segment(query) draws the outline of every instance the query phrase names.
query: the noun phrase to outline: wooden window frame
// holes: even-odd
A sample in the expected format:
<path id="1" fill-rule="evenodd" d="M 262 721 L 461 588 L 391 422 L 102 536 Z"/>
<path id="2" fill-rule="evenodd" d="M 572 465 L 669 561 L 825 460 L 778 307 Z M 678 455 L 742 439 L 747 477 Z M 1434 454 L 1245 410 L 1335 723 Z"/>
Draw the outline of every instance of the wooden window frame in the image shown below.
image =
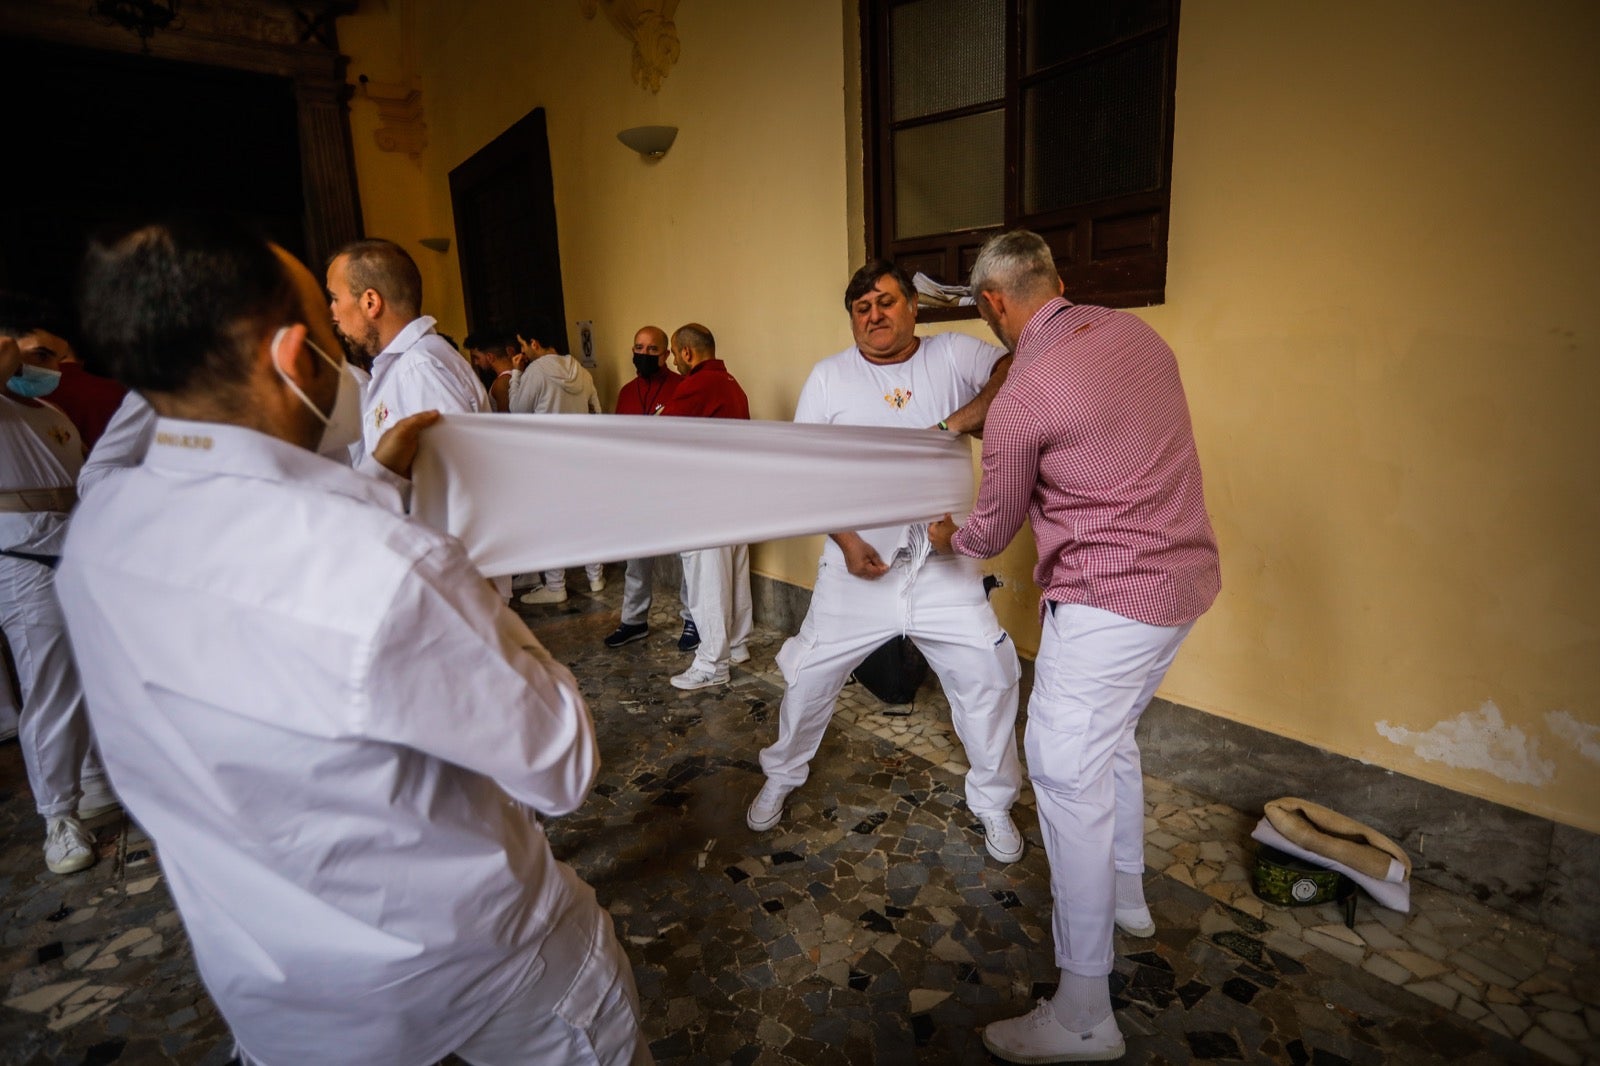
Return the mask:
<path id="1" fill-rule="evenodd" d="M 990 236 L 1014 227 L 1037 231 L 1052 248 L 1069 300 L 1115 307 L 1149 306 L 1165 302 L 1179 6 L 1179 0 L 1169 0 L 1169 18 L 1163 27 L 1127 35 L 1101 47 L 1023 76 L 1023 22 L 1028 0 L 1006 0 L 1004 128 L 1005 136 L 1004 222 L 1000 225 L 898 239 L 893 234 L 895 214 L 892 143 L 894 130 L 990 109 L 987 103 L 894 123 L 891 118 L 889 17 L 893 7 L 915 0 L 860 0 L 866 244 L 868 252 L 946 283 L 965 284 L 979 249 Z M 1021 103 L 1025 89 L 1072 67 L 1165 35 L 1165 50 L 1159 187 L 1036 214 L 1021 213 Z M 922 321 L 977 317 L 976 309 L 924 307 L 918 311 Z"/>

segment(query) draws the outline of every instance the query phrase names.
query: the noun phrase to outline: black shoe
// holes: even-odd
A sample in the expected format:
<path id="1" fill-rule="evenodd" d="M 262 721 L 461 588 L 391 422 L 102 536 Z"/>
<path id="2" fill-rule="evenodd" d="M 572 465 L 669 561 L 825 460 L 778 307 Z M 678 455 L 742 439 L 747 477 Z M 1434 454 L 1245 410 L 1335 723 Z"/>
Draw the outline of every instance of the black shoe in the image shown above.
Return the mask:
<path id="1" fill-rule="evenodd" d="M 647 623 L 630 624 L 624 622 L 612 633 L 605 638 L 603 642 L 606 647 L 615 649 L 644 638 L 648 636 L 649 628 Z"/>
<path id="2" fill-rule="evenodd" d="M 685 652 L 694 650 L 700 645 L 700 637 L 695 623 L 691 620 L 685 620 L 683 629 L 677 644 L 678 649 Z"/>

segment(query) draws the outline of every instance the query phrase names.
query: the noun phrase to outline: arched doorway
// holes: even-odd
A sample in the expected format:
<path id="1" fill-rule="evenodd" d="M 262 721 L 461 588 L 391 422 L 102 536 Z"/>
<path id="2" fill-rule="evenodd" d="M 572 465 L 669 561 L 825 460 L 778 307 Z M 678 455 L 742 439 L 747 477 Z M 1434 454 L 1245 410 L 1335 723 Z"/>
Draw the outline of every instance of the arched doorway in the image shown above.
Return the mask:
<path id="1" fill-rule="evenodd" d="M 345 106 L 344 58 L 339 54 L 332 19 L 354 7 L 353 2 L 181 5 L 181 21 L 142 42 L 132 31 L 95 17 L 84 0 L 8 0 L 0 9 L 0 99 L 6 100 L 9 197 L 0 197 L 0 286 L 28 289 L 60 299 L 66 297 L 85 234 L 109 222 L 136 221 L 178 210 L 219 210 L 245 218 L 316 267 L 331 249 L 362 234 Z"/>

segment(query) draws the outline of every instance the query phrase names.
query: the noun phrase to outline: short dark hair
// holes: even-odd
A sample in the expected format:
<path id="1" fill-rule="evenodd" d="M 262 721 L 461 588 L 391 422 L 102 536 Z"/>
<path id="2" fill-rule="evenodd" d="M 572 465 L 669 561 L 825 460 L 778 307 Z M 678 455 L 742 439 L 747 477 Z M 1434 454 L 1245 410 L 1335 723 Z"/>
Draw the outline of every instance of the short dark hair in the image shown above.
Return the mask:
<path id="1" fill-rule="evenodd" d="M 378 237 L 350 242 L 339 248 L 329 260 L 330 264 L 341 256 L 347 257 L 346 276 L 352 291 L 357 296 L 369 289 L 376 290 L 386 303 L 393 304 L 403 314 L 418 315 L 422 305 L 422 282 L 420 273 L 413 258 L 395 242 Z"/>
<path id="2" fill-rule="evenodd" d="M 716 351 L 716 344 L 714 336 L 708 328 L 698 323 L 688 323 L 675 330 L 672 337 L 672 346 L 681 349 L 688 348 L 714 356 Z"/>
<path id="3" fill-rule="evenodd" d="M 77 347 L 77 331 L 69 316 L 57 305 L 47 300 L 30 294 L 12 291 L 0 291 L 0 336 L 18 338 L 36 331 L 48 332 L 65 340 L 75 348 Z"/>
<path id="4" fill-rule="evenodd" d="M 915 306 L 918 298 L 913 280 L 903 267 L 884 259 L 874 258 L 869 260 L 853 274 L 845 290 L 844 305 L 847 310 L 851 310 L 855 302 L 873 289 L 881 277 L 890 276 L 895 278 L 907 300 Z"/>
<path id="5" fill-rule="evenodd" d="M 516 331 L 502 324 L 493 323 L 467 337 L 467 346 L 475 350 L 502 353 L 508 349 L 513 350 L 518 348 Z"/>
<path id="6" fill-rule="evenodd" d="M 147 226 L 114 240 L 92 240 L 80 274 L 78 302 L 84 340 L 96 366 L 115 379 L 134 388 L 167 394 L 235 389 L 251 375 L 252 350 L 265 329 L 305 319 L 296 291 L 282 264 L 264 239 L 228 219 L 185 218 Z"/>
<path id="7" fill-rule="evenodd" d="M 511 338 L 514 343 L 517 333 L 524 339 L 531 342 L 536 341 L 542 346 L 560 349 L 564 342 L 564 333 L 553 319 L 544 315 L 532 315 L 523 319 L 518 329 Z"/>

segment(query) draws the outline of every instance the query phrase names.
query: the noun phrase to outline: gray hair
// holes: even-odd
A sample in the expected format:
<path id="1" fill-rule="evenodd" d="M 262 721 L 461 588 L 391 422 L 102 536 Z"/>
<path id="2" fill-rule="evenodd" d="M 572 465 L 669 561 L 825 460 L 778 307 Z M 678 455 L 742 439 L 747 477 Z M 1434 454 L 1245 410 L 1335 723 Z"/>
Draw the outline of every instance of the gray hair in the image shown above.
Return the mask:
<path id="1" fill-rule="evenodd" d="M 1012 230 L 992 237 L 983 246 L 975 260 L 970 279 L 971 290 L 974 295 L 983 291 L 997 291 L 1010 298 L 1021 298 L 1041 295 L 1055 296 L 1058 290 L 1059 278 L 1051 251 L 1042 237 L 1028 230 Z"/>
<path id="2" fill-rule="evenodd" d="M 697 323 L 689 323 L 678 328 L 673 334 L 672 345 L 680 350 L 692 349 L 710 356 L 715 356 L 715 338 L 707 327 Z"/>

